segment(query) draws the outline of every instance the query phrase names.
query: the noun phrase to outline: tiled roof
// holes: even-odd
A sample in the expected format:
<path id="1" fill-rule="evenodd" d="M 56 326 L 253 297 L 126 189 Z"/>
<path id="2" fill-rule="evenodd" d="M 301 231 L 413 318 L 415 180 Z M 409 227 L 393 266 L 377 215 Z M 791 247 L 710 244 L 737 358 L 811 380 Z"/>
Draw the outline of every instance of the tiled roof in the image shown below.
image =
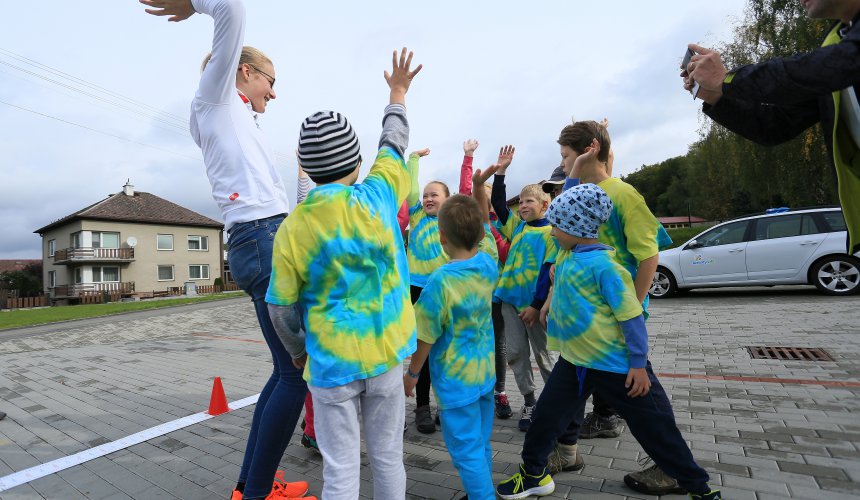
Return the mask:
<path id="1" fill-rule="evenodd" d="M 136 192 L 132 195 L 127 195 L 121 192 L 111 195 L 96 203 L 62 218 L 34 231 L 36 233 L 43 234 L 49 230 L 76 220 L 102 220 L 124 222 L 224 228 L 224 224 L 152 194 L 144 192 Z"/>
<path id="2" fill-rule="evenodd" d="M 29 265 L 41 265 L 42 261 L 41 259 L 0 259 L 0 273 L 7 272 L 22 271 Z"/>

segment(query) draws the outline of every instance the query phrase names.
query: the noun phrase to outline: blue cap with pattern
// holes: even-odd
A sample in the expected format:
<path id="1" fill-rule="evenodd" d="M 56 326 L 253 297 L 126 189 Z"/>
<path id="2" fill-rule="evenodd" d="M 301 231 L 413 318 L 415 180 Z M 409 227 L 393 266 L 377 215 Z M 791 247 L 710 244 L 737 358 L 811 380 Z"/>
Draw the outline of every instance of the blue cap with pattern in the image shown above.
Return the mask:
<path id="1" fill-rule="evenodd" d="M 612 207 L 612 202 L 604 190 L 597 185 L 589 183 L 576 185 L 565 191 L 554 199 L 548 209 L 545 216 L 549 222 L 565 233 L 582 238 L 597 238 L 599 227 L 610 218 Z"/>

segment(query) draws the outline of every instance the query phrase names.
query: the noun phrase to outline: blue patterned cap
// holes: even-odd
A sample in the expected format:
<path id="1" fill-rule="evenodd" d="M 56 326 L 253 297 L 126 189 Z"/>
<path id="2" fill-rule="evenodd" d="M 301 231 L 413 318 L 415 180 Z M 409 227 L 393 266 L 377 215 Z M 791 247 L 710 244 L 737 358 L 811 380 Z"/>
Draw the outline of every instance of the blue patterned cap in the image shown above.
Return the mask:
<path id="1" fill-rule="evenodd" d="M 597 185 L 589 183 L 576 185 L 565 191 L 554 199 L 547 210 L 545 217 L 551 223 L 567 234 L 583 238 L 597 238 L 599 227 L 610 218 L 612 207 L 612 202 L 604 190 Z"/>

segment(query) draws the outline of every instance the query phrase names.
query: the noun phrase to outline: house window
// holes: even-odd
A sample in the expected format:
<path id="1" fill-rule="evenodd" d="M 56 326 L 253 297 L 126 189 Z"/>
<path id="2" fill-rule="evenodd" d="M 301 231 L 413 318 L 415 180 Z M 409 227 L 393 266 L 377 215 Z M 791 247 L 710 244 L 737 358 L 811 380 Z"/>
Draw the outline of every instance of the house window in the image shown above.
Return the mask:
<path id="1" fill-rule="evenodd" d="M 174 249 L 173 242 L 173 234 L 157 234 L 157 250 L 168 250 L 172 251 Z"/>
<path id="2" fill-rule="evenodd" d="M 79 284 L 83 283 L 83 269 L 80 267 L 76 267 L 74 273 L 75 284 Z"/>
<path id="3" fill-rule="evenodd" d="M 119 282 L 119 267 L 113 266 L 93 266 L 93 283 L 112 282 Z"/>
<path id="4" fill-rule="evenodd" d="M 83 248 L 83 233 L 80 231 L 71 234 L 71 246 L 74 248 Z"/>
<path id="5" fill-rule="evenodd" d="M 53 240 L 53 239 L 48 241 L 48 256 L 52 258 L 55 254 L 56 248 L 56 240 Z"/>
<path id="6" fill-rule="evenodd" d="M 188 237 L 188 250 L 199 251 L 208 251 L 208 236 L 190 235 Z"/>
<path id="7" fill-rule="evenodd" d="M 209 265 L 189 265 L 189 275 L 190 279 L 195 280 L 209 280 Z"/>
<path id="8" fill-rule="evenodd" d="M 49 271 L 48 275 L 49 279 L 49 288 L 53 288 L 56 287 L 56 271 Z"/>
<path id="9" fill-rule="evenodd" d="M 116 232 L 92 232 L 92 244 L 93 248 L 100 248 L 119 249 L 120 234 Z"/>
<path id="10" fill-rule="evenodd" d="M 158 281 L 174 281 L 174 266 L 170 265 L 158 265 Z"/>

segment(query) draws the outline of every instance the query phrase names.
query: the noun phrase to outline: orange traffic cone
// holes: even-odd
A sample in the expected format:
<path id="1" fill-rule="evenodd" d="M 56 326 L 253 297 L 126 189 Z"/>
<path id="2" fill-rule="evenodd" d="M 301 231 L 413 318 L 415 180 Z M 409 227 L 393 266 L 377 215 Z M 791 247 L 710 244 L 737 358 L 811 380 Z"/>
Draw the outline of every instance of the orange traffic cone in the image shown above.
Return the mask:
<path id="1" fill-rule="evenodd" d="M 216 416 L 230 411 L 220 377 L 215 377 L 210 402 L 209 409 L 207 413 L 213 416 Z"/>

